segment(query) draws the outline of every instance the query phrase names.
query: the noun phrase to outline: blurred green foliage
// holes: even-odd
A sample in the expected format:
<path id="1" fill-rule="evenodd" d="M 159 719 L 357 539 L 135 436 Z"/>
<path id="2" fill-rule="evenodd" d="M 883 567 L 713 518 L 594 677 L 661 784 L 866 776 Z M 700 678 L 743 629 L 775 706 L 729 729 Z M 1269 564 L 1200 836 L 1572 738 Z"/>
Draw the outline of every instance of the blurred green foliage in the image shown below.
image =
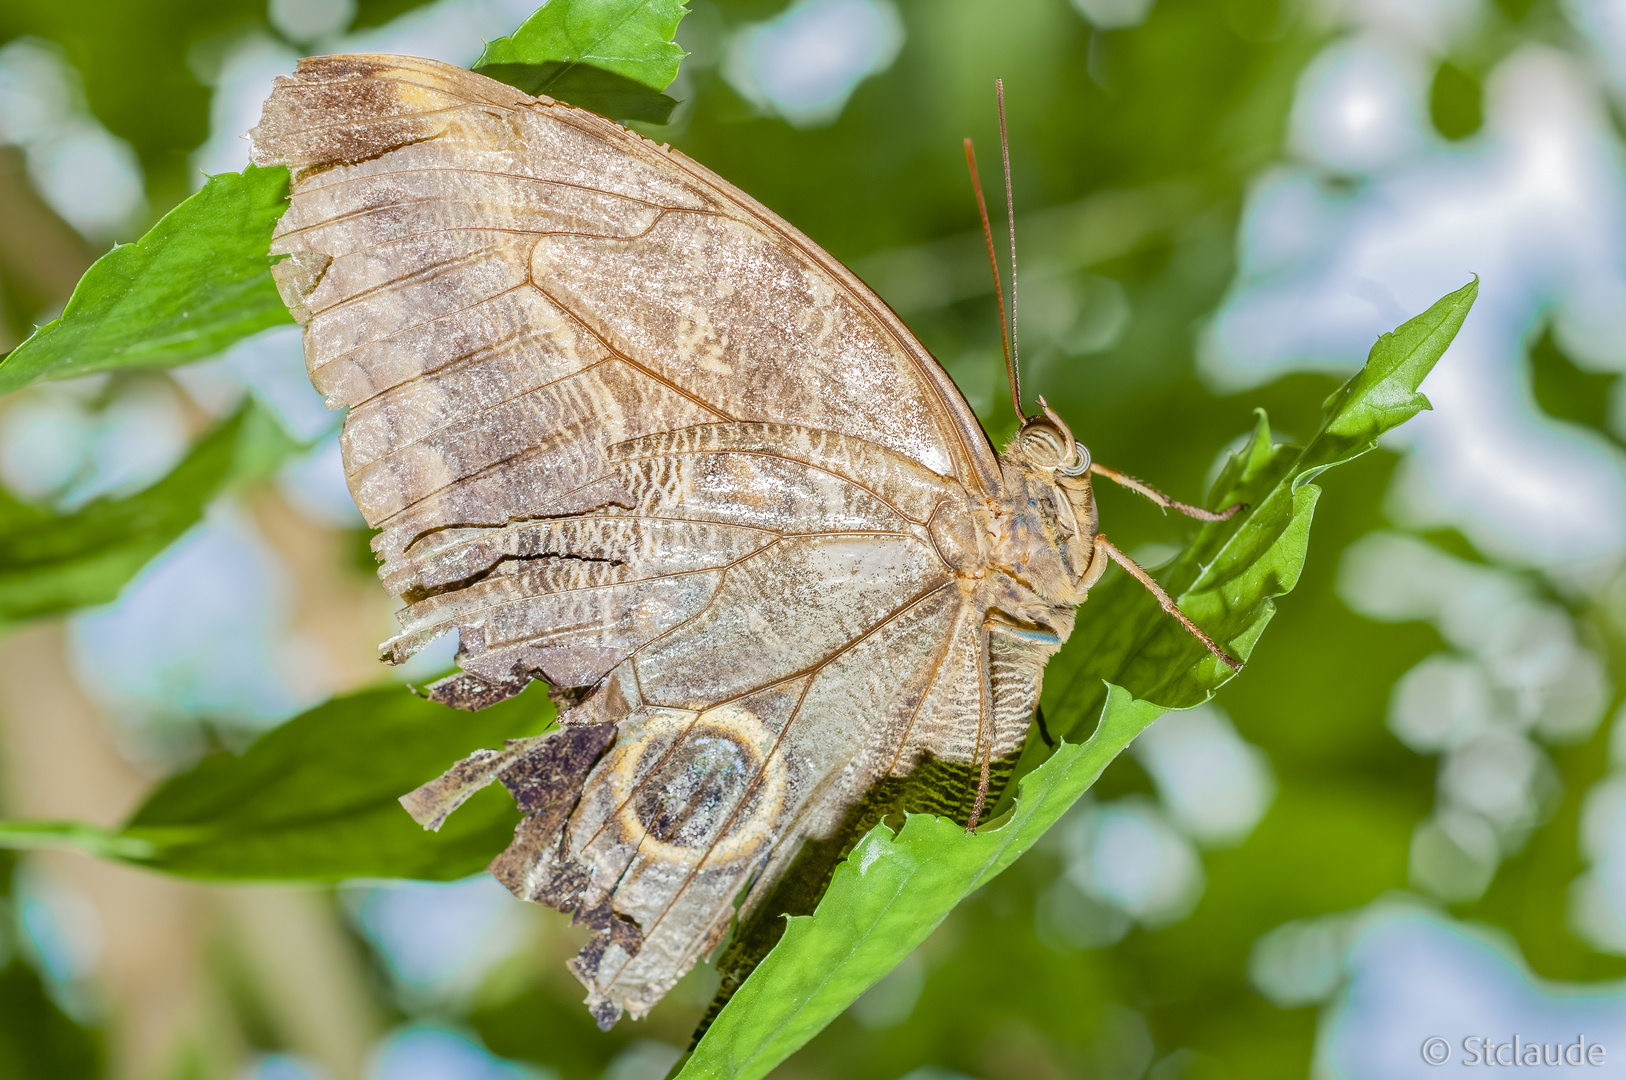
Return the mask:
<path id="1" fill-rule="evenodd" d="M 141 491 L 122 497 L 103 496 L 68 514 L 57 514 L 22 502 L 0 489 L 0 626 L 112 601 L 139 569 L 199 521 L 210 503 L 231 486 L 266 477 L 296 445 L 264 411 L 251 404 L 204 436 L 167 476 Z"/>
<path id="2" fill-rule="evenodd" d="M 0 926 L 0 1075 L 10 1080 L 94 1080 L 104 1074 L 104 1045 L 99 1033 L 68 1016 L 48 993 L 40 974 L 23 959 L 11 938 L 12 926 Z M 12 921 L 14 904 L 13 875 L 16 859 L 10 851 L 0 852 L 0 915 Z"/>
<path id="3" fill-rule="evenodd" d="M 1577 367 L 1558 345 L 1550 327 L 1545 329 L 1528 351 L 1532 393 L 1540 410 L 1550 417 L 1583 425 L 1614 438 L 1609 421 L 1611 387 L 1618 373 L 1588 371 Z"/>
<path id="4" fill-rule="evenodd" d="M 225 46 L 242 33 L 265 29 L 265 4 L 259 0 L 79 0 L 68 4 L 49 0 L 10 0 L 0 7 L 0 42 L 27 35 L 57 43 L 81 76 L 91 110 L 111 132 L 134 146 L 146 175 L 148 196 L 156 217 L 190 193 L 195 186 L 189 157 L 209 133 L 210 89 L 205 83 Z"/>
<path id="5" fill-rule="evenodd" d="M 18 957 L 0 969 L 0 1074 L 12 1080 L 91 1080 L 102 1075 L 102 1043 L 93 1029 L 87 1029 L 70 1018 L 47 996 L 39 975 Z"/>
<path id="6" fill-rule="evenodd" d="M 511 839 L 520 816 L 512 801 L 493 788 L 475 795 L 441 831 L 426 834 L 401 809 L 399 797 L 442 773 L 450 764 L 480 748 L 539 733 L 551 723 L 555 712 L 542 687 L 474 714 L 461 714 L 419 697 L 395 684 L 331 700 L 275 728 L 239 754 L 218 752 L 155 788 L 120 830 L 100 830 L 72 823 L 0 822 L 0 845 L 11 847 L 67 846 L 184 876 L 208 880 L 337 881 L 356 877 L 455 880 L 480 871 Z"/>
<path id="7" fill-rule="evenodd" d="M 869 276 L 955 377 L 997 437 L 1013 430 L 998 360 L 999 326 L 988 285 L 956 286 L 986 277 L 959 139 L 970 134 L 994 161 L 993 77 L 1006 78 L 1017 207 L 1026 251 L 1044 252 L 1048 222 L 1089 222 L 1091 243 L 1074 243 L 1023 278 L 1023 358 L 1028 391 L 1045 395 L 1103 463 L 1141 475 L 1186 501 L 1199 501 L 1219 450 L 1265 406 L 1280 438 L 1307 440 L 1337 379 L 1299 374 L 1249 394 L 1214 395 L 1193 374 L 1193 338 L 1232 280 L 1237 216 L 1248 179 L 1279 156 L 1293 81 L 1326 34 L 1287 0 L 1158 0 L 1144 26 L 1096 31 L 1064 0 L 899 0 L 908 40 L 891 69 L 861 84 L 836 123 L 806 131 L 760 115 L 716 74 L 726 30 L 779 12 L 781 0 L 695 0 L 676 42 L 691 53 L 671 94 L 682 101 L 669 126 L 644 128 L 713 168 Z M 1393 681 L 1443 642 L 1427 624 L 1375 624 L 1351 613 L 1333 591 L 1340 550 L 1388 522 L 1382 508 L 1396 458 L 1379 450 L 1325 477 L 1309 559 L 1267 642 L 1220 698 L 1244 737 L 1268 753 L 1280 785 L 1269 814 L 1240 847 L 1204 853 L 1207 890 L 1190 918 L 1089 950 L 1041 936 L 1034 912 L 1059 869 L 1059 854 L 1043 844 L 960 906 L 920 949 L 925 988 L 905 1024 L 876 1029 L 843 1015 L 778 1074 L 888 1080 L 928 1063 L 994 1080 L 1135 1075 L 1145 1056 L 1170 1064 L 1159 1076 L 1297 1078 L 1306 1074 L 1317 1023 L 1315 1008 L 1276 1009 L 1247 980 L 1252 943 L 1281 922 L 1355 908 L 1406 886 L 1411 831 L 1434 805 L 1435 763 L 1404 748 L 1383 725 Z M 141 155 L 155 216 L 191 190 L 187 155 L 208 135 L 209 75 L 235 34 L 269 31 L 261 3 L 144 0 L 143 4 L 11 2 L 0 9 L 0 41 L 28 33 L 58 42 L 84 78 L 92 110 Z M 1576 841 L 1581 795 L 1606 769 L 1605 732 L 1553 754 L 1564 792 L 1557 808 L 1478 900 L 1451 910 L 1508 932 L 1538 975 L 1569 979 L 1621 978 L 1626 960 L 1593 952 L 1566 929 L 1567 887 L 1583 867 Z M 648 1022 L 600 1036 L 579 1004 L 580 989 L 549 956 L 546 970 L 494 989 L 463 1016 L 494 1051 L 547 1064 L 569 1080 L 598 1076 L 617 1050 L 640 1036 L 680 1043 L 708 995 L 679 988 Z M 1576 369 L 1544 338 L 1530 354 L 1534 397 L 1549 415 L 1605 430 L 1604 377 Z M 1101 492 L 1103 527 L 1123 548 L 1185 544 L 1198 529 L 1120 491 Z M 1441 134 L 1460 139 L 1480 126 L 1479 56 L 1438 68 L 1430 113 Z M 1544 0 L 1498 0 L 1482 52 L 1501 53 L 1552 14 Z M 1101 800 L 1153 789 L 1136 761 L 1120 757 L 1095 786 Z M 1570 604 L 1609 648 L 1617 685 L 1625 668 L 1622 631 L 1605 612 Z M 40 1030 L 67 1030 L 53 1014 L 22 972 L 16 1016 L 40 1016 Z M 413 0 L 361 0 L 355 25 L 373 27 L 416 5 Z M 1080 611 L 1080 633 L 1108 635 L 1103 607 Z M 233 767 L 217 761 L 174 783 L 204 785 Z M 415 784 L 463 751 L 415 764 Z M 68 1039 L 63 1077 L 89 1052 Z M 480 730 L 467 745 L 491 745 L 499 733 Z"/>
<path id="8" fill-rule="evenodd" d="M 1482 124 L 1482 89 L 1478 81 L 1472 74 L 1447 60 L 1437 67 L 1431 89 L 1430 102 L 1431 117 L 1436 130 L 1449 139 L 1460 140 L 1476 132 Z"/>

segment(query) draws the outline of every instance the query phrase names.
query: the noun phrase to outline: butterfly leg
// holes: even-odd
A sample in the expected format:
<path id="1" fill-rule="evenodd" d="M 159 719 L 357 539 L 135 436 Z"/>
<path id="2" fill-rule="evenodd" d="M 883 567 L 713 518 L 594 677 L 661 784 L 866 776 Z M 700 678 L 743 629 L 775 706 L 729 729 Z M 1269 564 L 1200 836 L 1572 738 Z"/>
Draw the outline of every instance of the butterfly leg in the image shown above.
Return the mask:
<path id="1" fill-rule="evenodd" d="M 1104 554 L 1122 567 L 1139 581 L 1157 600 L 1161 608 L 1180 622 L 1185 629 L 1205 645 L 1210 653 L 1235 670 L 1240 670 L 1243 665 L 1223 649 L 1205 632 L 1180 610 L 1173 600 L 1149 573 L 1103 535 L 1099 534 L 1095 538 L 1095 550 L 1097 558 Z"/>
<path id="2" fill-rule="evenodd" d="M 967 834 L 974 834 L 985 804 L 990 785 L 994 716 L 993 685 L 992 681 L 989 626 L 985 622 L 980 634 L 977 649 L 980 672 L 980 694 L 976 752 L 981 761 L 978 786 L 966 827 Z"/>
<path id="3" fill-rule="evenodd" d="M 1241 510 L 1246 508 L 1246 504 L 1236 503 L 1222 511 L 1211 511 L 1189 505 L 1172 499 L 1157 489 L 1129 475 L 1091 461 L 1090 472 L 1104 477 L 1147 498 L 1165 510 L 1171 509 L 1198 520 L 1211 522 L 1227 520 Z"/>
<path id="4" fill-rule="evenodd" d="M 967 828 L 974 832 L 990 795 L 992 766 L 997 746 L 1001 755 L 1010 751 L 1012 737 L 1024 737 L 1038 708 L 1044 668 L 1052 655 L 1061 647 L 1062 635 L 1054 628 L 1016 621 L 997 611 L 990 612 L 981 626 L 979 667 L 983 686 L 981 710 L 986 722 L 979 716 L 978 737 L 973 759 L 980 763 L 979 783 Z"/>

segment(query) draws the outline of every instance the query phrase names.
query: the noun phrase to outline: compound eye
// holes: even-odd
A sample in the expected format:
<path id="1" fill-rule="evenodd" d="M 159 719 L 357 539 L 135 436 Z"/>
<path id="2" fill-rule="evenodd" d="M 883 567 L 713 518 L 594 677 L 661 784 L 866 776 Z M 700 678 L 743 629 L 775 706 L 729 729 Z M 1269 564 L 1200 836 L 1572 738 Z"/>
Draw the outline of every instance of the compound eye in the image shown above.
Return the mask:
<path id="1" fill-rule="evenodd" d="M 1064 462 L 1067 452 L 1067 441 L 1061 432 L 1047 422 L 1040 420 L 1026 425 L 1021 434 L 1022 454 L 1037 466 L 1044 469 L 1054 469 Z"/>
<path id="2" fill-rule="evenodd" d="M 1057 466 L 1055 471 L 1063 476 L 1076 477 L 1081 476 L 1089 471 L 1092 460 L 1089 449 L 1082 444 L 1076 444 L 1073 460 Z"/>

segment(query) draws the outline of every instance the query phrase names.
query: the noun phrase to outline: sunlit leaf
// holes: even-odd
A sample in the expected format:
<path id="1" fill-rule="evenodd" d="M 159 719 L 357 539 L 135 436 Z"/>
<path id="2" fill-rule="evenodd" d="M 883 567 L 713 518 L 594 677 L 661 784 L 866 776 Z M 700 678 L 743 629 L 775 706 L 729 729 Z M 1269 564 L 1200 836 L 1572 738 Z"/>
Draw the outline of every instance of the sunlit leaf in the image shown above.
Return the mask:
<path id="1" fill-rule="evenodd" d="M 531 94 L 544 94 L 614 118 L 666 122 L 676 101 L 661 93 L 675 79 L 685 52 L 673 42 L 676 27 L 687 12 L 680 0 L 552 0 L 527 19 L 512 35 L 489 42 L 473 69 Z"/>
<path id="2" fill-rule="evenodd" d="M 295 445 L 265 412 L 251 405 L 201 439 L 169 474 L 141 492 L 121 498 L 103 497 L 68 515 L 58 515 L 18 501 L 0 491 L 0 626 L 112 600 L 144 565 L 199 520 L 208 504 L 231 483 L 266 475 Z"/>
<path id="3" fill-rule="evenodd" d="M 542 731 L 552 720 L 554 710 L 541 687 L 472 715 L 427 702 L 402 686 L 385 686 L 329 701 L 264 735 L 239 756 L 218 754 L 156 788 L 122 830 L 101 830 L 71 822 L 0 822 L 0 846 L 17 848 L 68 847 L 185 876 L 205 879 L 332 881 L 355 877 L 456 879 L 479 870 L 510 841 L 520 813 L 496 787 L 475 797 L 438 833 L 425 833 L 402 809 L 397 799 L 474 749 Z"/>
<path id="4" fill-rule="evenodd" d="M 1063 742 L 1045 762 L 1021 779 L 1013 809 L 969 838 L 950 820 L 910 814 L 899 834 L 879 824 L 852 850 L 812 916 L 790 918 L 785 935 L 718 1014 L 679 1076 L 749 1080 L 766 1075 L 912 952 L 964 897 L 990 880 L 1019 856 L 1090 786 L 1109 762 L 1161 712 L 1202 702 L 1230 674 L 1151 603 L 1152 619 L 1141 617 L 1143 591 L 1119 586 L 1106 613 L 1090 605 L 1066 651 L 1053 662 L 1046 709 L 1053 731 L 1075 732 L 1094 721 L 1093 733 L 1081 742 Z M 1271 443 L 1263 413 L 1250 444 L 1232 458 L 1216 486 L 1217 502 L 1248 501 L 1251 509 L 1203 530 L 1166 576 L 1183 609 L 1246 657 L 1274 611 L 1272 598 L 1291 590 L 1303 565 L 1317 489 L 1309 482 L 1326 469 L 1373 449 L 1377 437 L 1429 406 L 1416 387 L 1449 345 L 1478 293 L 1475 281 L 1378 341 L 1362 370 L 1326 402 L 1324 427 L 1303 451 Z"/>
<path id="5" fill-rule="evenodd" d="M 0 394 L 42 379 L 60 379 L 121 368 L 178 364 L 213 355 L 243 337 L 291 320 L 269 274 L 268 247 L 273 227 L 287 206 L 288 177 L 285 169 L 248 167 L 243 173 L 226 173 L 210 178 L 203 189 L 181 203 L 136 242 L 117 247 L 92 265 L 77 285 L 61 317 L 41 327 L 0 362 Z"/>

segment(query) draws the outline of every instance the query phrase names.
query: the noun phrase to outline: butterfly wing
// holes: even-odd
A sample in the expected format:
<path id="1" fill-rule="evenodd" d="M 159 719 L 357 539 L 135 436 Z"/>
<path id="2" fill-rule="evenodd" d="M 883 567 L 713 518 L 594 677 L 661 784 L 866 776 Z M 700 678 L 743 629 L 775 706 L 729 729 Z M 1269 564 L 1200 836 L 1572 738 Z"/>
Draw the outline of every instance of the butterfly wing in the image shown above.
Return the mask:
<path id="1" fill-rule="evenodd" d="M 407 800 L 418 819 L 435 824 L 475 787 L 499 776 L 529 813 L 514 845 L 492 868 L 516 893 L 572 912 L 599 932 L 574 964 L 600 1022 L 645 1011 L 726 932 L 741 888 L 769 881 L 807 835 L 823 835 L 876 776 L 906 771 L 923 751 L 957 762 L 1014 749 L 1022 730 L 996 730 L 980 585 L 987 551 L 979 511 L 1000 487 L 999 466 L 975 417 L 940 367 L 863 284 L 788 224 L 694 162 L 597 116 L 437 62 L 384 55 L 308 59 L 278 84 L 253 135 L 255 162 L 292 168 L 292 200 L 274 239 L 275 277 L 304 334 L 310 376 L 332 406 L 348 408 L 342 441 L 349 488 L 377 537 L 386 587 L 410 601 L 386 658 L 398 661 L 440 634 L 458 632 L 462 673 L 436 690 L 442 701 L 477 708 L 542 677 L 556 688 L 578 688 L 561 735 L 474 757 Z"/>
<path id="2" fill-rule="evenodd" d="M 800 233 L 708 170 L 594 114 L 542 99 L 449 65 L 403 57 L 340 56 L 307 60 L 277 87 L 253 136 L 255 162 L 291 166 L 295 191 L 272 250 L 290 256 L 276 271 L 291 308 L 305 326 L 310 375 L 333 406 L 350 408 L 345 454 L 352 490 L 368 522 L 384 530 L 385 579 L 404 593 L 417 584 L 404 551 L 413 540 L 438 528 L 546 515 L 556 499 L 602 473 L 606 447 L 627 438 L 706 422 L 786 421 L 873 441 L 979 493 L 997 484 L 997 465 L 975 418 L 947 376 L 871 291 Z"/>

